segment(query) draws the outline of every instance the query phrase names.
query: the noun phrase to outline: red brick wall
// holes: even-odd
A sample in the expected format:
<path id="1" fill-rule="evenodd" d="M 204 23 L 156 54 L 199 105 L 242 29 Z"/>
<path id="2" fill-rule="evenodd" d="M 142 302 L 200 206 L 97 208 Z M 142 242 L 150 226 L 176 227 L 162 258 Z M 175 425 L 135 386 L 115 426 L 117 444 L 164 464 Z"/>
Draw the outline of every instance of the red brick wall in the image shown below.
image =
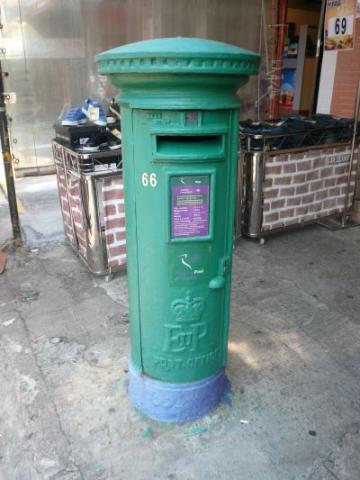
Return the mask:
<path id="1" fill-rule="evenodd" d="M 76 237 L 80 254 L 85 258 L 87 258 L 87 243 L 83 209 L 82 204 L 80 193 L 80 183 L 78 179 L 68 175 L 68 199 L 71 213 L 72 217 L 72 222 Z"/>
<path id="2" fill-rule="evenodd" d="M 126 264 L 126 251 L 125 228 L 124 190 L 122 178 L 110 179 L 104 178 L 102 188 L 103 194 L 104 216 L 106 243 L 109 269 L 120 267 Z"/>
<path id="3" fill-rule="evenodd" d="M 79 180 L 68 174 L 67 181 L 66 180 L 64 168 L 56 164 L 59 197 L 63 220 L 64 233 L 75 248 L 78 248 L 81 255 L 86 258 L 87 252 L 87 245 L 81 201 Z"/>
<path id="4" fill-rule="evenodd" d="M 57 166 L 57 173 L 58 189 L 60 204 L 63 220 L 64 233 L 70 242 L 75 246 L 75 239 L 73 227 L 71 219 L 70 214 L 69 204 L 67 194 L 67 189 L 65 179 L 65 170 L 61 167 Z"/>
<path id="5" fill-rule="evenodd" d="M 105 230 L 105 237 L 108 268 L 110 272 L 126 265 L 125 215 L 124 202 L 124 195 L 123 180 L 119 172 L 117 177 L 106 177 L 101 180 L 101 185 L 102 199 L 98 198 L 100 211 L 99 213 L 101 225 Z M 79 179 L 75 177 L 68 171 L 67 176 L 63 167 L 64 163 L 64 157 L 69 154 L 62 146 L 54 142 L 53 145 L 53 153 L 56 167 L 59 197 L 65 235 L 74 247 L 82 256 L 85 260 L 87 259 L 88 241 L 86 235 L 85 221 L 82 202 Z M 71 163 L 71 157 L 66 159 Z"/>
<path id="6" fill-rule="evenodd" d="M 271 230 L 310 221 L 319 218 L 342 212 L 347 181 L 347 176 L 350 153 L 350 146 L 331 148 L 315 149 L 302 153 L 281 154 L 268 157 L 265 166 L 264 184 L 263 221 L 262 227 L 264 231 Z M 349 200 L 350 207 L 354 190 L 357 159 L 357 153 L 354 158 L 353 171 Z"/>
<path id="7" fill-rule="evenodd" d="M 119 267 L 126 265 L 125 215 L 124 204 L 124 194 L 122 178 L 110 179 L 105 178 L 102 183 L 103 201 L 104 213 L 103 211 L 108 267 L 111 271 Z M 67 186 L 65 180 L 65 173 L 63 168 L 57 165 L 58 190 L 63 220 L 64 231 L 66 236 L 76 249 L 79 249 L 80 254 L 86 259 L 87 253 L 87 244 L 83 218 L 79 184 L 78 180 L 68 175 L 68 181 Z"/>
<path id="8" fill-rule="evenodd" d="M 355 22 L 355 37 L 354 48 L 351 50 L 338 51 L 331 107 L 331 114 L 335 116 L 351 118 L 354 116 L 354 109 L 358 83 L 360 79 L 360 17 Z"/>

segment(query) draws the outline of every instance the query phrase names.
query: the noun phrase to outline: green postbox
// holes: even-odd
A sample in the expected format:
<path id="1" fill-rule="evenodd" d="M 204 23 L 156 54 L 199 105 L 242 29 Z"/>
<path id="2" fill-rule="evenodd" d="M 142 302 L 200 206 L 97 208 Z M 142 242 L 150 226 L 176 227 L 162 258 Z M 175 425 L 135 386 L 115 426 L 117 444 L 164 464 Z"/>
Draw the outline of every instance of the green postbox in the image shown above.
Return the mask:
<path id="1" fill-rule="evenodd" d="M 134 405 L 155 419 L 170 421 L 186 421 L 203 415 L 220 402 L 227 384 L 224 369 L 226 364 L 230 299 L 239 112 L 238 88 L 246 82 L 249 75 L 257 73 L 260 56 L 234 46 L 214 41 L 189 38 L 169 38 L 144 41 L 122 46 L 99 54 L 96 59 L 99 72 L 110 77 L 111 82 L 122 90 L 117 99 L 121 106 L 123 145 L 131 343 L 129 394 Z"/>

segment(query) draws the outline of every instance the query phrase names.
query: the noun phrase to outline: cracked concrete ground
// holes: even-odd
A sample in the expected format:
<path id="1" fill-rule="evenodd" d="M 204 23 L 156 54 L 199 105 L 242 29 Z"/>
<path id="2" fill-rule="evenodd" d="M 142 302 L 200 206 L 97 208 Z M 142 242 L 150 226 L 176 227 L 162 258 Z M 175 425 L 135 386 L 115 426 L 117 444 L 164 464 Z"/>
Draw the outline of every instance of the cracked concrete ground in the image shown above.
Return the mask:
<path id="1" fill-rule="evenodd" d="M 358 480 L 360 476 L 360 267 L 359 262 L 360 228 L 333 232 L 315 226 L 273 237 L 263 246 L 242 239 L 234 253 L 234 265 L 228 375 L 232 383 L 231 401 L 198 422 L 176 426 L 168 426 L 149 421 L 130 406 L 126 394 L 128 331 L 126 276 L 122 275 L 109 282 L 91 276 L 67 245 L 61 244 L 41 248 L 37 251 L 19 250 L 10 254 L 7 270 L 0 278 L 0 480 L 7 480 L 150 480 L 213 480 Z"/>

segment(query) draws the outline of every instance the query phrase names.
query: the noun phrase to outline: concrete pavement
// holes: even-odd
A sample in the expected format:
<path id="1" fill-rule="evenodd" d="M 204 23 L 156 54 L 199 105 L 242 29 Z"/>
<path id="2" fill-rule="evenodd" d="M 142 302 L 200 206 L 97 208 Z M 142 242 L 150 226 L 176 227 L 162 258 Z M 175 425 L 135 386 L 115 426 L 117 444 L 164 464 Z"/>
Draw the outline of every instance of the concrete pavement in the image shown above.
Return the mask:
<path id="1" fill-rule="evenodd" d="M 232 383 L 230 401 L 200 421 L 188 424 L 167 426 L 150 421 L 131 408 L 126 393 L 128 342 L 128 328 L 126 275 L 119 276 L 109 282 L 91 276 L 70 249 L 62 243 L 47 245 L 34 252 L 24 248 L 10 254 L 6 273 L 0 276 L 0 373 L 0 478 L 6 480 L 120 480 L 124 479 L 197 480 L 201 479 L 248 480 L 358 480 L 360 476 L 360 354 L 360 304 L 359 263 L 360 228 L 334 232 L 315 226 L 273 237 L 263 246 L 242 239 L 234 253 L 234 264 L 228 376 Z"/>
<path id="2" fill-rule="evenodd" d="M 18 200 L 19 212 L 24 242 L 31 247 L 42 246 L 55 243 L 64 239 L 62 222 L 57 189 L 56 174 L 33 177 L 21 177 L 17 179 L 15 183 Z M 11 226 L 7 201 L 3 192 L 0 188 L 0 245 L 11 237 Z"/>

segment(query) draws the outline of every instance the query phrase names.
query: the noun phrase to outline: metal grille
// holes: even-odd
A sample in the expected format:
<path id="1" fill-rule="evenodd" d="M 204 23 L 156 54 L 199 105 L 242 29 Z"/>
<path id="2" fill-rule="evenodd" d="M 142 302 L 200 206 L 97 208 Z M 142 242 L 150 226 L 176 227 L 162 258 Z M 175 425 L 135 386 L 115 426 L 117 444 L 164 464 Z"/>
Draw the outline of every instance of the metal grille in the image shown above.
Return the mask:
<path id="1" fill-rule="evenodd" d="M 266 151 L 283 150 L 296 149 L 304 147 L 317 146 L 321 146 L 325 147 L 330 144 L 345 143 L 351 140 L 353 128 L 345 125 L 344 127 L 331 127 L 313 128 L 305 131 L 299 131 L 283 134 L 269 134 L 247 133 L 240 132 L 240 140 L 243 151 Z"/>
<path id="2" fill-rule="evenodd" d="M 74 172 L 79 174 L 83 174 L 95 172 L 122 172 L 122 160 L 121 149 L 115 150 L 113 151 L 109 150 L 102 152 L 96 152 L 84 154 L 85 153 L 78 153 L 65 147 L 61 147 L 64 153 L 64 158 L 60 160 L 65 163 L 65 167 L 71 172 Z M 57 160 L 56 156 L 54 152 L 55 163 Z"/>

